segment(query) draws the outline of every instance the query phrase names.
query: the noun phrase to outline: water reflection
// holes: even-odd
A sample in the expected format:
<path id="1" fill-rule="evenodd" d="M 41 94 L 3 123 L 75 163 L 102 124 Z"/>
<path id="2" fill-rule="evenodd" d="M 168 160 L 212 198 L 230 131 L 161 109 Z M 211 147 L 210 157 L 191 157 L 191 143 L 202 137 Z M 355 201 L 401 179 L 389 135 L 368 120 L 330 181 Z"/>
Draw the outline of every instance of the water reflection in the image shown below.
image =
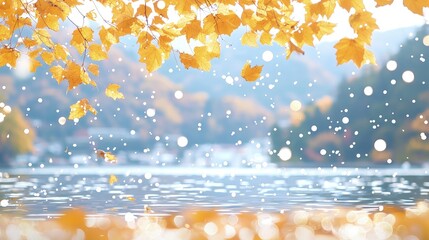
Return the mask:
<path id="1" fill-rule="evenodd" d="M 40 174 L 18 175 L 3 176 L 0 180 L 0 198 L 8 200 L 7 206 L 0 207 L 1 212 L 8 213 L 21 213 L 31 218 L 47 218 L 54 217 L 65 209 L 76 207 L 82 207 L 89 212 L 123 214 L 127 212 L 138 214 L 145 214 L 145 207 L 150 206 L 157 214 L 167 214 L 178 213 L 191 208 L 215 209 L 220 212 L 232 213 L 265 211 L 270 212 L 278 212 L 282 210 L 303 209 L 307 210 L 329 208 L 344 206 L 351 206 L 359 209 L 376 210 L 385 205 L 392 205 L 404 207 L 415 205 L 417 201 L 428 199 L 429 187 L 429 179 L 426 174 L 400 175 L 385 175 L 380 172 L 377 176 L 365 175 L 343 175 L 337 176 L 329 174 L 313 175 L 286 174 L 244 175 L 223 176 L 150 174 L 128 174 L 116 175 L 119 181 L 109 186 L 109 175 L 75 174 L 71 175 L 57 174 L 50 175 Z"/>

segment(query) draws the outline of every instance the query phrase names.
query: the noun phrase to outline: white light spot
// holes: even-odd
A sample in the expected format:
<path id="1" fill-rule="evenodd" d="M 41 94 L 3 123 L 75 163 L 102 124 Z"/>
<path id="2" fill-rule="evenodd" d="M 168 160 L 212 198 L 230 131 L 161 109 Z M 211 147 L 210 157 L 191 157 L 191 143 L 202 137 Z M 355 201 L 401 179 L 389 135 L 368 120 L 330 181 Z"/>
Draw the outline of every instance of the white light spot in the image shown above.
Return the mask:
<path id="1" fill-rule="evenodd" d="M 284 147 L 279 151 L 278 155 L 282 161 L 286 161 L 290 160 L 291 156 L 292 158 L 292 153 L 291 149 L 287 147 Z"/>
<path id="2" fill-rule="evenodd" d="M 188 139 L 186 137 L 182 136 L 180 136 L 177 140 L 177 144 L 179 147 L 183 147 L 182 148 L 187 146 L 188 144 Z"/>
<path id="3" fill-rule="evenodd" d="M 9 205 L 9 201 L 6 199 L 4 199 L 0 201 L 0 206 L 3 207 L 7 207 Z"/>
<path id="4" fill-rule="evenodd" d="M 323 156 L 327 154 L 327 151 L 325 149 L 321 149 L 320 152 L 321 155 Z"/>
<path id="5" fill-rule="evenodd" d="M 2 113 L 0 113 L 0 123 L 4 121 L 5 115 Z"/>
<path id="6" fill-rule="evenodd" d="M 147 109 L 147 113 L 146 113 L 148 117 L 154 117 L 156 113 L 156 110 L 152 108 L 148 108 L 150 109 Z"/>
<path id="7" fill-rule="evenodd" d="M 66 122 L 66 118 L 65 117 L 61 117 L 58 119 L 58 123 L 61 125 L 64 125 Z"/>
<path id="8" fill-rule="evenodd" d="M 426 35 L 423 39 L 423 43 L 424 45 L 429 47 L 429 35 Z"/>
<path id="9" fill-rule="evenodd" d="M 158 1 L 157 3 L 157 7 L 162 10 L 163 9 L 165 8 L 165 2 L 163 1 Z"/>
<path id="10" fill-rule="evenodd" d="M 43 99 L 42 98 L 38 98 L 38 103 L 42 103 L 43 101 Z"/>
<path id="11" fill-rule="evenodd" d="M 375 150 L 380 152 L 385 150 L 387 146 L 386 142 L 382 139 L 378 139 L 374 142 L 374 146 Z"/>
<path id="12" fill-rule="evenodd" d="M 145 173 L 144 177 L 146 177 L 144 178 L 148 180 L 152 178 L 152 174 L 148 172 L 149 173 Z"/>
<path id="13" fill-rule="evenodd" d="M 314 132 L 318 130 L 316 129 L 318 129 L 316 125 L 312 125 L 311 128 L 311 130 Z"/>
<path id="14" fill-rule="evenodd" d="M 24 134 L 27 134 L 25 135 L 29 134 L 30 130 L 26 128 L 25 130 L 24 128 Z"/>
<path id="15" fill-rule="evenodd" d="M 204 227 L 204 231 L 207 235 L 212 236 L 216 235 L 217 231 L 218 233 L 218 228 L 216 224 L 212 222 L 207 223 Z"/>
<path id="16" fill-rule="evenodd" d="M 373 88 L 370 86 L 366 86 L 364 89 L 364 94 L 367 96 L 371 96 L 373 93 Z"/>
<path id="17" fill-rule="evenodd" d="M 230 85 L 233 85 L 234 81 L 234 80 L 231 76 L 227 76 L 225 79 L 225 82 Z"/>
<path id="18" fill-rule="evenodd" d="M 127 212 L 124 217 L 126 222 L 134 222 L 136 217 L 134 216 L 135 215 L 129 212 Z"/>
<path id="19" fill-rule="evenodd" d="M 301 102 L 297 100 L 294 100 L 290 103 L 290 107 L 292 111 L 298 111 L 300 110 L 302 106 Z"/>
<path id="20" fill-rule="evenodd" d="M 21 54 L 21 56 L 17 59 L 16 63 L 16 67 L 14 68 L 14 72 L 17 77 L 21 79 L 27 78 L 30 73 L 31 66 L 31 62 L 29 56 L 25 54 Z"/>
<path id="21" fill-rule="evenodd" d="M 344 124 L 348 124 L 349 122 L 349 118 L 347 117 L 343 117 L 342 120 L 343 125 Z"/>
<path id="22" fill-rule="evenodd" d="M 409 83 L 413 82 L 414 80 L 414 73 L 408 70 L 406 71 L 402 74 L 402 78 L 404 82 Z"/>
<path id="23" fill-rule="evenodd" d="M 6 105 L 5 107 L 4 105 L 3 111 L 7 114 L 9 114 L 12 110 L 10 106 Z"/>
<path id="24" fill-rule="evenodd" d="M 262 55 L 262 59 L 266 62 L 270 62 L 273 58 L 273 53 L 271 51 L 267 50 L 268 51 L 264 51 Z"/>
<path id="25" fill-rule="evenodd" d="M 176 99 L 182 99 L 183 97 L 183 92 L 179 90 L 177 90 L 174 95 Z"/>
<path id="26" fill-rule="evenodd" d="M 131 135 L 135 135 L 136 133 L 136 131 L 135 130 L 131 130 L 130 133 Z"/>
<path id="27" fill-rule="evenodd" d="M 386 67 L 389 71 L 393 71 L 396 70 L 397 66 L 397 62 L 393 60 L 391 60 L 387 62 Z"/>

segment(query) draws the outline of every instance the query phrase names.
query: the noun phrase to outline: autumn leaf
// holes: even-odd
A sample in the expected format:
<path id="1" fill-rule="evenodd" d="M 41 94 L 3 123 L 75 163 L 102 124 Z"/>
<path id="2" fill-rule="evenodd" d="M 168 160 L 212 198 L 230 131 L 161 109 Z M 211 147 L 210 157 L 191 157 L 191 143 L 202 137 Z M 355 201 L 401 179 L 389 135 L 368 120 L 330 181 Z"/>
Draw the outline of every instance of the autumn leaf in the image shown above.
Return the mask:
<path id="1" fill-rule="evenodd" d="M 255 47 L 258 47 L 257 40 L 258 35 L 254 32 L 247 32 L 242 36 L 241 41 L 241 43 L 244 45 Z"/>
<path id="2" fill-rule="evenodd" d="M 118 91 L 120 87 L 118 84 L 109 84 L 105 91 L 106 96 L 107 96 L 115 100 L 118 99 L 124 99 L 124 95 L 120 92 Z"/>
<path id="3" fill-rule="evenodd" d="M 102 49 L 101 45 L 97 44 L 93 44 L 89 46 L 89 56 L 92 60 L 97 61 L 104 60 L 108 57 L 106 52 Z"/>
<path id="4" fill-rule="evenodd" d="M 403 2 L 404 6 L 408 8 L 408 9 L 414 13 L 421 15 L 423 15 L 423 8 L 425 8 L 429 7 L 429 1 L 425 0 L 403 0 Z"/>
<path id="5" fill-rule="evenodd" d="M 140 62 L 146 63 L 146 67 L 149 72 L 152 72 L 156 70 L 162 66 L 163 60 L 162 51 L 154 45 L 152 44 L 148 44 L 147 46 L 143 46 L 141 45 L 138 51 L 138 52 L 140 56 Z"/>
<path id="6" fill-rule="evenodd" d="M 97 76 L 99 75 L 99 66 L 95 64 L 91 64 L 93 63 L 89 64 L 88 69 L 89 72 L 94 75 Z"/>
<path id="7" fill-rule="evenodd" d="M 43 60 L 46 64 L 51 65 L 52 63 L 55 59 L 55 58 L 54 54 L 50 52 L 45 51 L 41 53 L 41 56 Z"/>
<path id="8" fill-rule="evenodd" d="M 70 106 L 70 113 L 68 119 L 71 120 L 78 119 L 86 115 L 87 112 L 89 111 L 95 115 L 97 114 L 97 112 L 90 104 L 88 99 L 85 98 L 78 101 L 74 104 Z"/>
<path id="9" fill-rule="evenodd" d="M 110 174 L 109 180 L 109 184 L 112 185 L 118 181 L 117 177 L 116 176 L 112 174 L 111 176 Z"/>
<path id="10" fill-rule="evenodd" d="M 227 15 L 221 14 L 212 15 L 212 14 L 207 15 L 204 19 L 203 32 L 207 34 L 209 34 L 213 32 L 215 32 L 220 35 L 223 34 L 229 35 L 236 29 L 240 26 L 241 22 L 241 21 L 235 13 L 231 12 L 231 13 Z"/>
<path id="11" fill-rule="evenodd" d="M 54 53 L 55 57 L 57 60 L 61 60 L 65 61 L 67 59 L 68 53 L 67 48 L 60 44 L 55 44 L 54 47 Z"/>
<path id="12" fill-rule="evenodd" d="M 356 10 L 354 11 L 361 12 L 365 7 L 363 1 L 364 0 L 339 0 L 338 3 L 340 6 L 350 12 L 353 7 Z M 415 0 L 411 0 L 413 1 Z"/>
<path id="13" fill-rule="evenodd" d="M 97 15 L 94 10 L 92 10 L 88 12 L 85 16 L 89 19 L 93 21 L 95 21 L 95 19 L 97 16 Z"/>
<path id="14" fill-rule="evenodd" d="M 386 6 L 387 5 L 391 5 L 393 2 L 393 0 L 375 0 L 376 4 L 377 3 L 376 7 Z"/>
<path id="15" fill-rule="evenodd" d="M 71 45 L 74 46 L 79 53 L 82 54 L 86 47 L 86 44 L 91 41 L 92 41 L 93 37 L 93 30 L 90 28 L 85 26 L 85 27 L 75 29 L 72 34 L 72 38 L 70 42 Z"/>
<path id="16" fill-rule="evenodd" d="M 0 41 L 3 41 L 9 39 L 11 36 L 11 32 L 10 28 L 4 25 L 0 25 Z"/>
<path id="17" fill-rule="evenodd" d="M 247 62 L 243 67 L 241 72 L 241 76 L 247 81 L 255 81 L 259 78 L 263 67 L 262 65 L 260 66 L 257 65 L 253 67 L 250 66 L 249 62 Z"/>
<path id="18" fill-rule="evenodd" d="M 106 162 L 115 163 L 117 162 L 117 159 L 115 155 L 110 152 L 106 152 L 102 150 L 97 150 L 97 157 L 103 158 Z"/>
<path id="19" fill-rule="evenodd" d="M 297 46 L 292 42 L 290 40 L 288 48 L 286 50 L 286 58 L 289 59 L 292 53 L 295 52 L 302 55 L 305 53 L 302 49 Z"/>
<path id="20" fill-rule="evenodd" d="M 0 48 L 0 67 L 5 65 L 8 64 L 13 67 L 15 67 L 17 59 L 19 58 L 20 54 L 18 51 L 12 48 L 6 47 L 2 47 L 4 48 Z"/>
<path id="21" fill-rule="evenodd" d="M 62 67 L 58 65 L 56 66 L 54 66 L 50 68 L 50 72 L 51 72 L 53 78 L 57 80 L 58 84 L 60 84 L 64 79 L 64 74 L 63 76 L 64 71 L 63 67 Z"/>
<path id="22" fill-rule="evenodd" d="M 366 50 L 365 49 L 363 43 L 361 43 L 355 40 L 356 39 L 343 38 L 334 46 L 337 50 L 336 56 L 338 64 L 342 64 L 347 62 L 352 61 L 359 67 L 361 67 L 364 63 L 364 59 L 365 59 L 371 56 L 369 56 L 365 57 L 364 55 Z"/>

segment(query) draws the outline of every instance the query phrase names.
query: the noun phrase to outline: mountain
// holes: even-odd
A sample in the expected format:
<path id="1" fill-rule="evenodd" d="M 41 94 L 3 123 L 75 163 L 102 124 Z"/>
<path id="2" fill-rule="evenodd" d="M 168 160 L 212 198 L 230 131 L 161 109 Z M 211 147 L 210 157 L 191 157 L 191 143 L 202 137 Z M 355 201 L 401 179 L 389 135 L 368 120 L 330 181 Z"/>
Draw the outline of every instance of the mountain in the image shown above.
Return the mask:
<path id="1" fill-rule="evenodd" d="M 423 26 L 417 33 L 415 37 L 408 39 L 401 47 L 399 51 L 382 64 L 376 67 L 366 69 L 359 77 L 355 77 L 342 81 L 338 87 L 336 99 L 323 109 L 316 103 L 309 104 L 302 112 L 296 114 L 299 118 L 295 125 L 284 128 L 273 134 L 274 145 L 279 149 L 286 147 L 292 151 L 292 161 L 347 162 L 359 162 L 364 160 L 380 161 L 386 163 L 408 161 L 426 161 L 429 157 L 429 144 L 426 139 L 429 132 L 429 91 L 427 79 L 429 66 L 429 62 L 426 58 L 429 54 L 429 46 L 422 41 L 429 35 L 429 26 Z M 286 140 L 290 145 L 285 145 Z"/>
<path id="2" fill-rule="evenodd" d="M 188 137 L 190 144 L 209 142 L 231 143 L 244 142 L 255 137 L 266 136 L 275 119 L 289 117 L 289 103 L 293 100 L 297 99 L 303 102 L 310 102 L 326 95 L 332 95 L 341 78 L 357 70 L 350 63 L 337 68 L 332 43 L 321 43 L 314 49 L 308 48 L 304 56 L 293 56 L 290 60 L 285 60 L 283 48 L 276 46 L 254 48 L 242 46 L 237 35 L 222 38 L 222 58 L 213 60 L 213 71 L 203 72 L 196 70 L 186 70 L 178 61 L 178 55 L 173 55 L 158 72 L 149 75 L 144 69 L 144 65 L 139 63 L 133 39 L 120 39 L 123 43 L 109 52 L 109 60 L 101 63 L 100 77 L 96 79 L 98 87 L 81 86 L 75 90 L 67 92 L 67 85 L 65 81 L 58 86 L 57 82 L 49 76 L 47 67 L 42 67 L 33 75 L 21 80 L 17 79 L 11 71 L 3 68 L 0 72 L 3 85 L 8 87 L 0 89 L 0 94 L 9 95 L 9 104 L 19 107 L 32 122 L 36 129 L 39 138 L 51 141 L 61 141 L 86 129 L 99 127 L 120 128 L 133 132 L 144 140 L 145 144 L 153 144 L 158 137 L 182 135 Z M 396 49 L 402 39 L 407 38 L 410 28 L 375 34 L 373 48 L 376 55 L 382 57 Z M 84 97 L 88 98 L 98 111 L 98 116 L 88 115 L 77 123 L 69 121 L 64 125 L 58 123 L 59 117 L 68 117 L 69 105 Z M 248 59 L 254 64 L 264 64 L 264 78 L 253 83 L 245 82 L 240 76 L 241 68 Z M 126 99 L 114 101 L 104 96 L 104 89 L 108 85 L 107 80 L 119 84 Z M 268 51 L 274 55 L 270 62 L 262 59 L 263 53 Z M 183 98 L 175 98 L 176 93 L 183 93 Z M 147 113 L 153 109 L 156 116 Z M 386 48 L 387 41 L 390 47 Z"/>

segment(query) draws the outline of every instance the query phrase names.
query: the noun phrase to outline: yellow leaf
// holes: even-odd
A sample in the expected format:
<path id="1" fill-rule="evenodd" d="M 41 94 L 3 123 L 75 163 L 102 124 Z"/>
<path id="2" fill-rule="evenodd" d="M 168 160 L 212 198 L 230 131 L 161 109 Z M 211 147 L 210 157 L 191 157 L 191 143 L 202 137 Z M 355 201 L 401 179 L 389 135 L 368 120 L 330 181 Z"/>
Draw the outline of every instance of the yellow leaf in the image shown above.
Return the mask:
<path id="1" fill-rule="evenodd" d="M 65 79 L 67 79 L 69 83 L 68 90 L 70 90 L 79 85 L 83 82 L 81 74 L 82 70 L 81 66 L 75 63 L 76 62 L 69 61 L 67 64 L 67 66 L 63 73 Z"/>
<path id="2" fill-rule="evenodd" d="M 249 62 L 247 62 L 243 67 L 241 72 L 241 76 L 247 81 L 255 81 L 259 78 L 263 67 L 262 65 L 260 66 L 257 65 L 253 67 L 250 66 Z"/>
<path id="3" fill-rule="evenodd" d="M 201 25 L 201 21 L 195 19 L 191 21 L 181 30 L 181 32 L 183 35 L 184 33 L 188 42 L 191 40 L 189 39 L 197 39 L 202 30 Z"/>
<path id="4" fill-rule="evenodd" d="M 102 27 L 99 33 L 100 40 L 107 51 L 110 49 L 111 45 L 115 44 L 119 42 L 119 37 L 117 32 L 114 28 L 110 28 L 106 29 L 107 28 Z"/>
<path id="5" fill-rule="evenodd" d="M 0 41 L 3 41 L 8 39 L 12 36 L 12 32 L 10 31 L 9 27 L 8 27 L 4 25 L 0 25 Z"/>
<path id="6" fill-rule="evenodd" d="M 72 120 L 81 118 L 82 117 L 86 115 L 87 111 L 89 111 L 95 115 L 97 114 L 97 112 L 90 104 L 88 99 L 85 98 L 78 101 L 74 104 L 70 106 L 70 113 L 68 119 Z"/>
<path id="7" fill-rule="evenodd" d="M 58 65 L 56 66 L 54 66 L 50 68 L 50 72 L 52 73 L 53 78 L 57 80 L 58 84 L 61 83 L 64 79 L 63 73 L 64 71 L 63 67 L 62 67 Z"/>
<path id="8" fill-rule="evenodd" d="M 247 32 L 242 36 L 241 41 L 242 45 L 246 45 L 254 47 L 258 47 L 257 40 L 258 35 L 254 32 Z"/>
<path id="9" fill-rule="evenodd" d="M 365 50 L 363 44 L 364 43 L 360 43 L 354 39 L 343 38 L 334 46 L 337 50 L 336 56 L 337 62 L 338 64 L 342 64 L 347 62 L 352 61 L 359 67 L 363 66 L 364 60 L 364 56 Z"/>
<path id="10" fill-rule="evenodd" d="M 229 35 L 236 29 L 241 25 L 241 21 L 239 17 L 234 13 L 233 12 L 227 15 L 221 14 L 215 14 L 217 15 L 210 14 L 204 18 L 203 32 L 207 34 L 209 34 L 213 32 L 215 32 L 219 35 L 224 34 Z"/>
<path id="11" fill-rule="evenodd" d="M 364 0 L 339 0 L 338 2 L 340 6 L 350 12 L 353 7 L 357 12 L 362 11 L 365 7 L 363 1 Z M 415 0 L 411 0 L 413 1 Z"/>
<path id="12" fill-rule="evenodd" d="M 97 44 L 91 44 L 89 48 L 89 56 L 92 60 L 97 61 L 103 60 L 108 58 L 106 57 L 108 57 L 106 52 L 102 49 L 101 45 Z"/>
<path id="13" fill-rule="evenodd" d="M 118 181 L 117 177 L 116 176 L 112 174 L 111 176 L 110 174 L 109 180 L 109 184 L 112 185 Z"/>
<path id="14" fill-rule="evenodd" d="M 127 196 L 127 200 L 131 201 L 135 201 L 136 199 L 132 196 Z"/>
<path id="15" fill-rule="evenodd" d="M 71 45 L 75 47 L 80 54 L 82 54 L 85 49 L 87 42 L 88 42 L 92 41 L 93 37 L 93 30 L 90 28 L 85 26 L 85 27 L 75 29 L 72 34 L 72 38 L 70 42 Z"/>
<path id="16" fill-rule="evenodd" d="M 294 42 L 289 42 L 289 45 L 287 49 L 286 50 L 286 58 L 289 59 L 292 53 L 295 52 L 299 54 L 304 54 L 304 51 L 293 43 Z"/>
<path id="17" fill-rule="evenodd" d="M 94 10 L 90 10 L 92 11 L 89 11 L 86 15 L 87 18 L 93 21 L 95 21 L 95 19 L 97 16 L 97 15 Z"/>
<path id="18" fill-rule="evenodd" d="M 272 43 L 272 38 L 273 36 L 269 33 L 264 31 L 260 36 L 260 39 L 259 40 L 261 44 L 267 45 L 271 45 Z"/>
<path id="19" fill-rule="evenodd" d="M 50 30 L 57 31 L 59 30 L 59 21 L 58 23 L 59 18 L 58 16 L 50 14 L 45 14 L 47 15 L 43 15 L 39 16 L 38 21 L 36 25 L 37 28 L 44 28 L 46 27 L 50 29 Z"/>
<path id="20" fill-rule="evenodd" d="M 113 163 L 116 163 L 117 159 L 115 155 L 110 152 L 106 152 L 102 150 L 97 150 L 97 157 L 103 158 L 105 161 Z"/>
<path id="21" fill-rule="evenodd" d="M 95 64 L 91 64 L 93 63 L 89 64 L 88 69 L 89 72 L 96 76 L 100 75 L 99 74 L 99 66 Z"/>
<path id="22" fill-rule="evenodd" d="M 37 45 L 37 41 L 36 40 L 28 39 L 30 38 L 25 38 L 24 37 L 23 42 L 26 48 L 30 48 L 36 45 Z"/>
<path id="23" fill-rule="evenodd" d="M 52 63 L 55 59 L 54 54 L 50 52 L 45 51 L 41 53 L 41 56 L 43 60 L 46 64 L 51 65 Z"/>
<path id="24" fill-rule="evenodd" d="M 323 37 L 330 34 L 334 32 L 334 27 L 337 26 L 333 23 L 328 22 L 324 21 L 318 21 L 320 22 L 315 22 L 311 25 L 311 29 L 312 27 L 314 33 L 319 40 L 323 39 L 321 38 Z"/>
<path id="25" fill-rule="evenodd" d="M 120 92 L 118 91 L 120 87 L 118 84 L 109 84 L 105 91 L 106 96 L 107 96 L 115 100 L 118 99 L 124 99 L 124 95 Z"/>
<path id="26" fill-rule="evenodd" d="M 16 62 L 20 55 L 20 52 L 12 48 L 7 47 L 4 47 L 0 48 L 0 67 L 4 66 L 7 64 L 8 64 L 13 67 L 17 66 L 16 65 Z"/>
<path id="27" fill-rule="evenodd" d="M 375 19 L 372 15 L 372 13 L 366 11 L 364 12 L 359 12 L 350 16 L 349 21 L 351 26 L 355 31 L 356 32 L 361 28 L 366 28 L 374 30 L 379 28 L 378 27 L 378 26 Z"/>
<path id="28" fill-rule="evenodd" d="M 414 13 L 418 14 L 423 16 L 423 8 L 425 8 L 429 7 L 429 1 L 427 0 L 403 0 L 403 5 L 408 8 L 408 9 Z"/>
<path id="29" fill-rule="evenodd" d="M 377 3 L 376 7 L 386 6 L 387 5 L 391 5 L 393 2 L 393 0 L 375 0 L 376 4 Z"/>
<path id="30" fill-rule="evenodd" d="M 151 43 L 145 46 L 140 45 L 138 52 L 140 56 L 140 57 L 139 61 L 145 63 L 146 67 L 149 72 L 152 72 L 156 70 L 161 66 L 163 62 L 163 58 L 162 51 L 154 45 Z"/>
<path id="31" fill-rule="evenodd" d="M 68 53 L 66 49 L 63 45 L 57 44 L 55 44 L 54 47 L 54 54 L 56 59 L 65 61 L 67 58 Z"/>

